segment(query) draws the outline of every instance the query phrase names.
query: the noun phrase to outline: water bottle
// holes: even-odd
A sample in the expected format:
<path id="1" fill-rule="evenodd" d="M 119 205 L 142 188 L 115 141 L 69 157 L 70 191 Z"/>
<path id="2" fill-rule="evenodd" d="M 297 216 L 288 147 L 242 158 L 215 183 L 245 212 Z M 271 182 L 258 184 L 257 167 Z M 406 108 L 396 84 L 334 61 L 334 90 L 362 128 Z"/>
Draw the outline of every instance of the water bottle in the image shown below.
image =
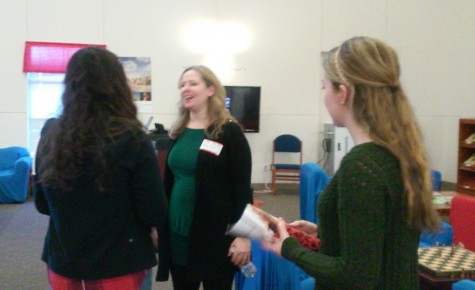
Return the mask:
<path id="1" fill-rule="evenodd" d="M 255 266 L 252 262 L 253 261 L 249 261 L 248 263 L 242 266 L 240 266 L 240 269 L 242 273 L 246 278 L 250 278 L 254 277 L 257 272 L 257 268 Z"/>
<path id="2" fill-rule="evenodd" d="M 240 269 L 242 273 L 246 278 L 250 278 L 254 277 L 257 272 L 257 268 L 255 266 L 252 262 L 253 261 L 249 261 L 248 263 L 242 266 L 240 266 Z M 235 248 L 233 246 L 230 250 L 231 254 L 235 252 Z"/>

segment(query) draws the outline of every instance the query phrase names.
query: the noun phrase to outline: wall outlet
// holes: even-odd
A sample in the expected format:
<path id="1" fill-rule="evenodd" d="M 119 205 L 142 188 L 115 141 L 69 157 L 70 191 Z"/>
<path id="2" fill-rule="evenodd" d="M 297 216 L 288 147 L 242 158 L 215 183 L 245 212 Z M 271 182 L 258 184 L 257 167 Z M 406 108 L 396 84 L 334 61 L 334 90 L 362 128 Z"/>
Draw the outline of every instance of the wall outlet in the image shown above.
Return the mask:
<path id="1" fill-rule="evenodd" d="M 269 166 L 268 165 L 264 165 L 264 172 L 270 171 L 269 170 Z"/>

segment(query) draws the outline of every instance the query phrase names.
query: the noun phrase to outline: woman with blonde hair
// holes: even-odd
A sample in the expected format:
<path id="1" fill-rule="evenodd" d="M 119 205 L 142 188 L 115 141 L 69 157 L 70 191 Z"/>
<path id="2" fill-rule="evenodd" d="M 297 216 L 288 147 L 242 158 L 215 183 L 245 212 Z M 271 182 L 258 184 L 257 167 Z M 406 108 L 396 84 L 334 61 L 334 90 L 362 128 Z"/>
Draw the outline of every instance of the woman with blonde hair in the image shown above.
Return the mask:
<path id="1" fill-rule="evenodd" d="M 169 221 L 169 240 L 159 238 L 159 242 L 168 244 L 167 259 L 160 258 L 157 280 L 162 281 L 167 279 L 170 270 L 175 290 L 199 289 L 201 282 L 206 290 L 212 289 L 221 290 L 231 289 L 233 278 L 238 266 L 248 263 L 250 259 L 250 240 L 243 238 L 233 238 L 225 235 L 227 225 L 234 223 L 239 219 L 247 203 L 252 203 L 251 174 L 251 155 L 250 148 L 241 127 L 225 108 L 225 90 L 216 76 L 209 68 L 202 66 L 193 66 L 186 69 L 182 74 L 179 81 L 180 97 L 178 119 L 170 131 L 172 143 L 167 159 L 164 182 L 165 190 L 170 202 Z"/>
<path id="2" fill-rule="evenodd" d="M 314 289 L 419 289 L 417 254 L 420 232 L 426 228 L 437 230 L 439 219 L 432 206 L 432 190 L 429 160 L 423 145 L 420 131 L 409 103 L 400 83 L 400 69 L 396 52 L 383 42 L 369 37 L 354 37 L 330 51 L 322 53 L 324 73 L 323 80 L 324 102 L 335 125 L 348 128 L 356 146 L 343 158 L 339 169 L 319 198 L 318 207 L 320 222 L 318 230 L 321 241 L 319 252 L 313 252 L 298 245 L 295 238 L 289 237 L 282 218 L 276 225 L 279 236 L 266 242 L 265 246 L 300 266 L 317 281 Z M 309 222 L 297 221 L 291 224 L 311 234 L 317 234 L 317 226 Z"/>

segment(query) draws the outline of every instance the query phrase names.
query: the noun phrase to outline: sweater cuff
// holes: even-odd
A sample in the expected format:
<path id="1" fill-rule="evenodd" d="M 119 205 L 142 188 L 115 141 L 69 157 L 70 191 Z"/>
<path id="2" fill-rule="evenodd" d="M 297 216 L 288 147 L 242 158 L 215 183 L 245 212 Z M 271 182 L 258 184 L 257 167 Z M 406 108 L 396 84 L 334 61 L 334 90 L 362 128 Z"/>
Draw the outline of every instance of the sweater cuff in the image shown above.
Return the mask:
<path id="1" fill-rule="evenodd" d="M 286 258 L 287 259 L 291 259 L 291 254 L 294 249 L 300 247 L 300 245 L 296 239 L 294 237 L 290 236 L 289 237 L 285 239 L 282 245 L 281 252 L 282 257 Z"/>

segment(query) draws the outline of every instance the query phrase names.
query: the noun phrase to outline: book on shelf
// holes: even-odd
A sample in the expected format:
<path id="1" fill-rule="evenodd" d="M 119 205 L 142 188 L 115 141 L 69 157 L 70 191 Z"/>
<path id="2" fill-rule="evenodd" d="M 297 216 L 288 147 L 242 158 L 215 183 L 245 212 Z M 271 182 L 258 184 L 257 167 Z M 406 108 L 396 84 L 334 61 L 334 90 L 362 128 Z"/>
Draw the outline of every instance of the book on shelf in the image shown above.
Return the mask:
<path id="1" fill-rule="evenodd" d="M 465 143 L 467 144 L 471 144 L 475 143 L 475 133 L 472 133 L 469 137 L 465 139 Z"/>
<path id="2" fill-rule="evenodd" d="M 475 166 L 475 153 L 471 155 L 468 159 L 463 162 L 463 165 L 467 167 L 470 167 Z"/>

